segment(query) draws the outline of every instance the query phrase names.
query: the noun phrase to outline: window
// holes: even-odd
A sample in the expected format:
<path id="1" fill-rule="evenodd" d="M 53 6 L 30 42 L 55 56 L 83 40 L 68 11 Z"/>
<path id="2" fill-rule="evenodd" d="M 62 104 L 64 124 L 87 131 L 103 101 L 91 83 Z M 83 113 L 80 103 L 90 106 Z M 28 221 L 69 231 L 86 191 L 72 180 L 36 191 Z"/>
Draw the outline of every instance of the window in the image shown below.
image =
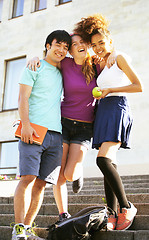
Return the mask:
<path id="1" fill-rule="evenodd" d="M 22 58 L 14 60 L 8 61 L 7 60 L 6 69 L 6 73 L 5 86 L 3 104 L 3 110 L 14 109 L 18 108 L 18 100 L 19 86 L 19 82 L 22 71 L 25 66 L 26 62 L 26 58 Z"/>
<path id="2" fill-rule="evenodd" d="M 3 4 L 3 0 L 0 0 L 0 21 L 1 23 L 2 15 L 2 10 Z"/>
<path id="3" fill-rule="evenodd" d="M 23 15 L 24 1 L 25 0 L 14 0 L 13 5 L 13 10 L 12 17 L 14 18 L 15 17 L 22 16 Z"/>
<path id="4" fill-rule="evenodd" d="M 47 7 L 47 0 L 35 0 L 35 6 L 34 11 L 43 10 L 41 9 L 46 9 Z"/>
<path id="5" fill-rule="evenodd" d="M 59 0 L 59 4 L 68 3 L 66 2 L 71 2 L 73 0 Z"/>
<path id="6" fill-rule="evenodd" d="M 3 175 L 8 174 L 17 174 L 18 170 L 17 171 L 18 163 L 18 142 L 10 142 L 6 143 L 1 143 L 0 146 L 0 175 L 3 174 Z"/>
<path id="7" fill-rule="evenodd" d="M 56 0 L 56 4 L 57 6 L 65 3 L 72 2 L 72 0 Z"/>

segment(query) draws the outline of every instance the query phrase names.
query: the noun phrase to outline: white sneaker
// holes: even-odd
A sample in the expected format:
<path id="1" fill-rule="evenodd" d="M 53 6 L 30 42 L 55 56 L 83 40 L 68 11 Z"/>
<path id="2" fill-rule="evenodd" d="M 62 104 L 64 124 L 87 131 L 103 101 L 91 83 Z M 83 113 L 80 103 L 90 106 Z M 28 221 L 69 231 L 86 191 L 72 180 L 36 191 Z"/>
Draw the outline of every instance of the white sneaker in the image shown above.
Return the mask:
<path id="1" fill-rule="evenodd" d="M 13 228 L 12 235 L 12 240 L 27 240 L 26 232 L 25 229 L 24 224 L 20 223 L 19 224 L 15 224 Z"/>
<path id="2" fill-rule="evenodd" d="M 35 233 L 34 229 L 36 226 L 36 224 L 33 224 L 33 225 L 29 227 L 30 226 L 25 227 L 26 237 L 27 235 L 27 240 L 43 240 L 43 238 L 41 238 Z"/>

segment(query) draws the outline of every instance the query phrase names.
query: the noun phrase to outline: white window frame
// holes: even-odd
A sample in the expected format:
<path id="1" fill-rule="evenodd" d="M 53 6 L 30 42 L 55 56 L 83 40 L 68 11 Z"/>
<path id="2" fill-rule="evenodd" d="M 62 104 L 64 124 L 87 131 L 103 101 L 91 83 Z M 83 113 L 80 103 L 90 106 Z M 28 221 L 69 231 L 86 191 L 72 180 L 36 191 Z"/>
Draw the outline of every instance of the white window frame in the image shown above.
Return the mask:
<path id="1" fill-rule="evenodd" d="M 18 141 L 14 141 L 12 142 L 1 142 L 0 145 L 0 175 L 17 175 L 18 173 L 19 158 L 18 145 Z"/>
<path id="2" fill-rule="evenodd" d="M 26 0 L 13 0 L 12 11 L 12 18 L 14 18 L 18 17 L 23 16 L 24 8 L 24 2 Z M 21 7 L 23 8 L 18 10 L 22 12 L 18 13 L 17 14 L 17 10 L 18 4 L 21 4 L 21 2 L 18 1 L 23 1 L 22 4 L 22 6 Z"/>
<path id="3" fill-rule="evenodd" d="M 2 111 L 16 109 L 18 108 L 18 102 L 19 86 L 19 82 L 24 66 L 25 68 L 26 60 L 26 56 L 23 56 L 18 58 L 6 60 L 6 67 L 5 76 L 4 91 L 3 98 Z M 20 62 L 21 60 L 20 65 L 16 65 L 19 64 L 19 60 Z"/>
<path id="4" fill-rule="evenodd" d="M 3 0 L 0 0 L 0 23 L 2 19 L 3 4 Z"/>

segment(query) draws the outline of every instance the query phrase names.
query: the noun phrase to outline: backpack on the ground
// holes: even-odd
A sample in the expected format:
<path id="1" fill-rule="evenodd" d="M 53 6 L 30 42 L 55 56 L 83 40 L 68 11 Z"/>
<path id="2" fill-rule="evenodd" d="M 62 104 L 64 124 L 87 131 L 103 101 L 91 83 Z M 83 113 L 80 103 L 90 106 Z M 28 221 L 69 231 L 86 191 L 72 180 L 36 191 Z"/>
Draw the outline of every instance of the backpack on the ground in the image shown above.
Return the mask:
<path id="1" fill-rule="evenodd" d="M 69 218 L 60 222 L 57 222 L 49 227 L 48 240 L 86 240 L 90 239 L 91 236 L 94 231 L 100 230 L 106 227 L 108 218 L 107 213 L 108 211 L 106 207 L 92 206 L 93 207 L 88 207 L 80 211 L 76 214 Z"/>

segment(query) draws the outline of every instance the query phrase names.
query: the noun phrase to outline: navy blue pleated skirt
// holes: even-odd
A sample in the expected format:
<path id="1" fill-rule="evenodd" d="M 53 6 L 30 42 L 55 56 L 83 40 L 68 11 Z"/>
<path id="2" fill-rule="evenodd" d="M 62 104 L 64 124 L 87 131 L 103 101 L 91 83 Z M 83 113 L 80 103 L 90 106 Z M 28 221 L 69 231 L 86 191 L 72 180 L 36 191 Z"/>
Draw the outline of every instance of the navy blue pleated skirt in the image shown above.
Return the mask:
<path id="1" fill-rule="evenodd" d="M 133 120 L 131 114 L 131 113 L 126 96 L 112 96 L 110 97 L 106 97 L 99 102 L 96 114 L 94 125 L 93 139 L 92 148 L 94 148 L 99 149 L 99 148 L 103 142 L 121 142 L 121 147 L 124 148 L 130 148 L 130 143 L 129 138 Z"/>

